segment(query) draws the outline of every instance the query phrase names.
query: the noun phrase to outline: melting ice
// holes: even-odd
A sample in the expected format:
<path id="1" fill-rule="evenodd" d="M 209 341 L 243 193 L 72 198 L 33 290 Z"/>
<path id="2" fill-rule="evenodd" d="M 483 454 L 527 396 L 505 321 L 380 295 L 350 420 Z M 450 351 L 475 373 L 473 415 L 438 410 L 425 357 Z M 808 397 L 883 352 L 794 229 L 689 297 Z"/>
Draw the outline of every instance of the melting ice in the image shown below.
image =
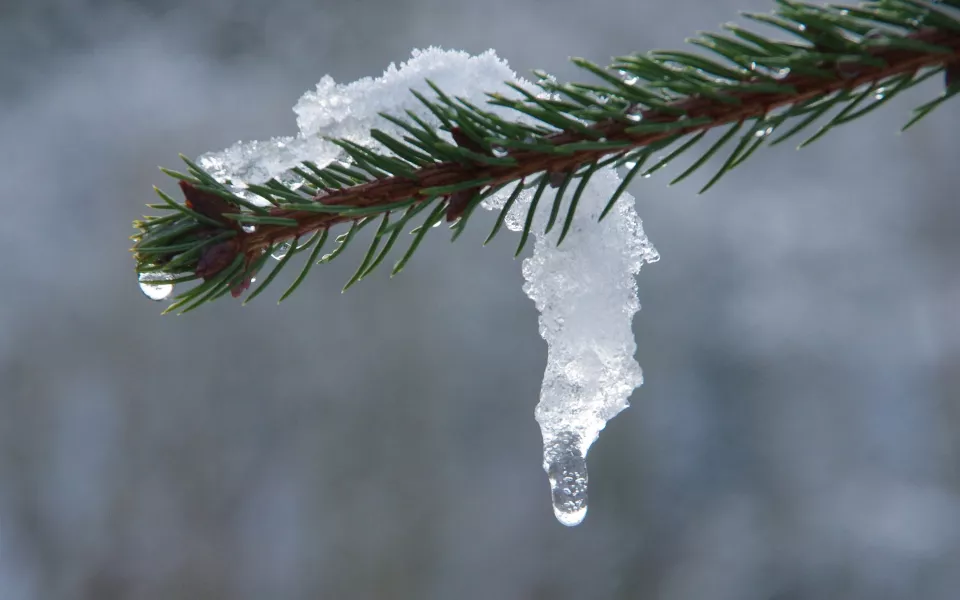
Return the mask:
<path id="1" fill-rule="evenodd" d="M 548 346 L 548 358 L 539 403 L 534 411 L 544 440 L 543 468 L 547 473 L 555 516 L 568 527 L 580 523 L 587 512 L 587 453 L 608 420 L 628 406 L 627 398 L 642 381 L 641 369 L 634 358 L 636 347 L 631 325 L 639 306 L 635 277 L 643 263 L 658 261 L 658 253 L 646 238 L 632 198 L 624 193 L 612 214 L 598 225 L 597 217 L 621 181 L 611 168 L 596 173 L 581 197 L 579 211 L 562 246 L 556 247 L 557 228 L 548 236 L 542 233 L 552 201 L 552 189 L 540 202 L 534 225 L 536 240 L 533 255 L 523 261 L 524 290 L 540 310 L 540 332 Z M 434 126 L 440 125 L 436 118 L 408 92 L 411 88 L 433 98 L 425 79 L 432 80 L 449 95 L 482 104 L 488 91 L 516 95 L 503 82 L 512 81 L 534 90 L 491 51 L 478 56 L 433 48 L 414 52 L 412 58 L 398 68 L 392 63 L 381 77 L 338 85 L 327 75 L 294 106 L 300 131 L 296 136 L 236 144 L 225 151 L 203 155 L 198 162 L 220 180 L 230 180 L 241 191 L 245 183 L 261 183 L 274 176 L 288 183 L 296 183 L 286 170 L 307 159 L 322 166 L 341 157 L 339 148 L 322 139 L 326 136 L 346 138 L 364 146 L 384 150 L 368 133 L 374 126 L 392 135 L 403 135 L 402 130 L 378 115 L 378 111 L 401 116 L 407 109 Z M 525 190 L 507 217 L 507 227 L 519 232 L 533 191 Z M 501 208 L 513 187 L 509 186 L 484 202 L 487 209 Z M 486 106 L 487 110 L 518 120 L 523 117 L 502 107 Z"/>
<path id="2" fill-rule="evenodd" d="M 640 307 L 635 277 L 643 263 L 659 261 L 659 255 L 645 235 L 631 196 L 623 194 L 611 214 L 600 223 L 596 220 L 621 181 L 615 171 L 608 169 L 597 172 L 585 189 L 570 231 L 561 246 L 556 247 L 557 230 L 546 236 L 542 232 L 550 211 L 552 194 L 547 194 L 539 203 L 533 229 L 537 237 L 533 255 L 523 261 L 524 290 L 540 310 L 539 329 L 549 348 L 540 401 L 534 412 L 544 439 L 544 468 L 549 476 L 555 516 L 563 525 L 579 524 L 587 513 L 587 452 L 607 422 L 628 406 L 628 397 L 643 381 L 641 369 L 634 358 L 636 347 L 631 320 Z M 506 218 L 507 228 L 520 231 L 534 191 L 525 190 Z M 501 207 L 511 188 L 491 198 L 490 208 Z"/>

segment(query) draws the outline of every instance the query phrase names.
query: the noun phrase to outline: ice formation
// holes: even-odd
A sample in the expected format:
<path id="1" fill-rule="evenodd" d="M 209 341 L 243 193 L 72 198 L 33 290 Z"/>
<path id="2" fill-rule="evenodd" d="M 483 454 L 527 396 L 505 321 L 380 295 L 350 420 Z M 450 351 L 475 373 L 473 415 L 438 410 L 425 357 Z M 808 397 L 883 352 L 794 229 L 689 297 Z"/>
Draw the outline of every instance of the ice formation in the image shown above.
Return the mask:
<path id="1" fill-rule="evenodd" d="M 612 214 L 598 224 L 597 218 L 621 181 L 612 168 L 596 172 L 584 191 L 569 234 L 558 248 L 556 229 L 549 235 L 541 234 L 551 206 L 552 194 L 540 199 L 533 229 L 537 237 L 533 255 L 523 261 L 524 290 L 540 310 L 539 329 L 549 348 L 541 395 L 535 413 L 544 439 L 544 468 L 549 476 L 555 516 L 564 525 L 576 525 L 584 518 L 587 508 L 586 454 L 607 422 L 628 406 L 628 397 L 642 382 L 642 372 L 634 357 L 636 346 L 631 324 L 639 305 L 635 277 L 643 263 L 659 261 L 659 254 L 646 237 L 631 196 L 623 194 Z M 511 230 L 521 231 L 533 191 L 526 191 L 509 213 L 505 223 Z M 495 198 L 493 208 L 503 204 L 503 198 Z"/>
<path id="2" fill-rule="evenodd" d="M 559 226 L 549 235 L 541 235 L 554 195 L 548 192 L 540 201 L 533 227 L 536 239 L 533 255 L 523 261 L 524 290 L 540 310 L 540 332 L 548 345 L 548 357 L 540 399 L 535 412 L 544 439 L 544 467 L 550 481 L 554 511 L 558 521 L 569 526 L 581 522 L 587 510 L 587 452 L 606 422 L 628 406 L 628 397 L 642 382 L 642 372 L 634 357 L 636 347 L 631 324 L 639 305 L 635 277 L 644 262 L 654 262 L 660 257 L 645 236 L 631 196 L 623 194 L 612 214 L 599 224 L 596 219 L 621 180 L 611 168 L 597 172 L 584 191 L 571 229 L 560 248 L 556 244 Z M 199 163 L 219 179 L 230 179 L 241 188 L 244 183 L 259 183 L 273 177 L 296 184 L 287 170 L 305 159 L 323 165 L 342 158 L 338 148 L 320 136 L 343 137 L 363 145 L 384 150 L 368 134 L 373 127 L 398 135 L 400 129 L 376 114 L 382 112 L 398 115 L 409 109 L 434 126 L 440 126 L 435 117 L 408 92 L 411 88 L 433 97 L 425 81 L 430 79 L 449 95 L 463 97 L 479 104 L 485 101 L 485 92 L 512 93 L 503 83 L 510 80 L 532 89 L 491 51 L 478 56 L 433 48 L 414 52 L 413 57 L 399 68 L 391 64 L 382 77 L 339 86 L 327 75 L 295 105 L 299 135 L 262 142 L 238 143 L 227 150 L 202 156 Z M 520 231 L 533 194 L 529 189 L 522 194 L 506 218 L 507 228 Z M 484 203 L 487 209 L 501 208 L 511 190 L 510 186 Z M 491 110 L 517 120 L 517 113 L 491 106 Z"/>

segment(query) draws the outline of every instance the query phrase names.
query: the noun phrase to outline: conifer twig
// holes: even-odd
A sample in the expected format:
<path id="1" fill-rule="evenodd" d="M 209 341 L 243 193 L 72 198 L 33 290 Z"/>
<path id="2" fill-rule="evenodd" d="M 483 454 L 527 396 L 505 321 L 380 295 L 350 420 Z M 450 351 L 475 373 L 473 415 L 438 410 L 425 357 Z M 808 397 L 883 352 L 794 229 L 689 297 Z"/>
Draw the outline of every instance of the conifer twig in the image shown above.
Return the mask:
<path id="1" fill-rule="evenodd" d="M 322 204 L 359 207 L 385 206 L 411 197 L 425 198 L 423 190 L 436 187 L 455 186 L 465 181 L 484 180 L 486 186 L 507 183 L 538 172 L 565 173 L 613 152 L 623 152 L 624 148 L 639 148 L 678 134 L 689 134 L 755 118 L 761 118 L 774 109 L 820 97 L 839 90 L 853 90 L 864 84 L 956 60 L 956 55 L 919 54 L 903 50 L 891 49 L 871 54 L 887 63 L 882 66 L 846 64 L 843 68 L 848 71 L 855 68 L 860 72 L 848 79 L 826 80 L 800 74 L 779 78 L 777 84 L 794 88 L 779 94 L 766 94 L 746 92 L 730 94 L 740 102 L 734 105 L 707 98 L 687 98 L 668 106 L 680 109 L 689 120 L 710 119 L 706 122 L 646 133 L 628 133 L 629 124 L 611 120 L 592 127 L 596 133 L 610 141 L 630 141 L 630 146 L 577 150 L 569 154 L 548 154 L 522 150 L 508 154 L 518 162 L 511 166 L 482 165 L 470 166 L 449 162 L 430 165 L 417 171 L 414 181 L 399 175 L 337 190 L 315 199 Z M 270 215 L 297 220 L 298 226 L 268 225 L 243 238 L 242 248 L 247 252 L 270 247 L 281 241 L 354 219 L 348 215 L 299 211 L 295 208 L 277 208 L 270 209 Z M 956 53 L 960 49 L 960 35 L 928 30 L 909 38 L 949 48 Z M 679 118 L 651 109 L 641 111 L 643 123 L 680 123 Z M 557 146 L 590 140 L 581 132 L 563 132 L 546 138 Z"/>
<path id="2" fill-rule="evenodd" d="M 433 85 L 437 100 L 416 96 L 435 114 L 453 139 L 452 145 L 411 113 L 409 121 L 383 115 L 410 133 L 401 140 L 374 130 L 371 134 L 390 152 L 382 154 L 343 140 L 334 140 L 351 159 L 348 167 L 337 163 L 321 168 L 308 163 L 294 171 L 307 183 L 298 191 L 273 181 L 249 189 L 272 203 L 271 208 L 251 204 L 188 160 L 189 175 L 167 172 L 180 179 L 186 202 L 181 206 L 162 193 L 169 215 L 138 222 L 135 250 L 140 273 L 166 273 L 171 277 L 189 270 L 205 282 L 178 297 L 171 309 L 192 308 L 228 292 L 242 293 L 270 250 L 293 239 L 318 240 L 334 224 L 353 223 L 328 260 L 340 252 L 363 226 L 382 215 L 406 211 L 396 224 L 383 219 L 366 256 L 350 284 L 368 274 L 392 246 L 400 227 L 429 204 L 436 203 L 402 264 L 409 258 L 427 228 L 446 214 L 462 230 L 473 209 L 485 196 L 517 181 L 513 199 L 523 183 L 539 173 L 558 189 L 549 224 L 555 223 L 564 189 L 579 190 L 600 166 L 637 161 L 630 178 L 651 153 L 689 136 L 689 140 L 648 171 L 652 172 L 696 145 L 708 129 L 731 127 L 676 180 L 695 172 L 728 142 L 739 141 L 704 190 L 751 155 L 775 129 L 789 121 L 798 123 L 773 144 L 794 135 L 834 108 L 841 110 L 805 143 L 813 142 L 836 126 L 856 119 L 931 75 L 944 71 L 947 89 L 939 98 L 918 108 L 908 127 L 959 91 L 956 76 L 960 57 L 960 18 L 956 17 L 957 0 L 946 1 L 947 9 L 919 0 L 882 0 L 853 7 L 824 6 L 781 0 L 774 15 L 746 15 L 751 19 L 778 27 L 805 41 L 801 44 L 771 40 L 736 26 L 726 26 L 732 35 L 705 34 L 692 42 L 719 55 L 723 62 L 686 52 L 655 52 L 618 58 L 608 70 L 576 58 L 574 63 L 598 76 L 607 85 L 559 84 L 544 75 L 538 84 L 549 96 L 536 96 L 514 85 L 522 99 L 490 94 L 490 104 L 505 106 L 540 122 L 537 126 L 511 122 L 461 99 L 451 99 Z M 391 236 L 380 255 L 374 254 L 382 236 Z M 214 245 L 211 238 L 232 234 Z M 564 220 L 568 228 L 575 205 Z M 579 185 L 568 185 L 574 177 L 582 178 Z"/>

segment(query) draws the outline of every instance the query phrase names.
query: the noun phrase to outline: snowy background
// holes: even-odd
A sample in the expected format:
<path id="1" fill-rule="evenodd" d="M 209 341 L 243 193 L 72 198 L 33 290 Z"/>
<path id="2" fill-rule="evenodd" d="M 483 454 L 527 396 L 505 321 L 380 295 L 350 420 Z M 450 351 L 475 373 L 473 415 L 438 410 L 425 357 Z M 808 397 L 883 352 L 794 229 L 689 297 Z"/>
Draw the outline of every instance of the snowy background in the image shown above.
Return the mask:
<path id="1" fill-rule="evenodd" d="M 731 19 L 738 9 L 767 10 L 766 0 L 593 1 L 467 0 L 320 1 L 272 0 L 6 0 L 0 4 L 0 173 L 4 212 L 0 232 L 0 600 L 348 598 L 652 598 L 670 600 L 954 599 L 960 588 L 960 307 L 957 107 L 948 105 L 904 137 L 894 134 L 912 104 L 937 92 L 934 83 L 797 153 L 790 147 L 768 148 L 702 198 L 694 195 L 706 174 L 668 189 L 669 173 L 633 185 L 645 229 L 664 258 L 639 275 L 642 309 L 634 323 L 646 382 L 590 452 L 591 510 L 582 526 L 566 529 L 553 518 L 534 413 L 546 357 L 534 306 L 523 293 L 512 233 L 480 250 L 493 216 L 483 213 L 456 245 L 432 235 L 407 269 L 392 282 L 382 274 L 340 294 L 364 247 L 314 272 L 303 288 L 279 309 L 270 293 L 244 309 L 229 300 L 183 317 L 163 317 L 136 287 L 128 238 L 154 183 L 173 189 L 155 167 L 248 139 L 295 133 L 293 102 L 326 73 L 345 83 L 407 59 L 412 48 L 434 44 L 479 53 L 493 46 L 521 75 L 540 67 L 563 78 L 580 77 L 565 61 L 572 54 L 598 60 L 634 50 L 681 47 L 683 38 Z"/>

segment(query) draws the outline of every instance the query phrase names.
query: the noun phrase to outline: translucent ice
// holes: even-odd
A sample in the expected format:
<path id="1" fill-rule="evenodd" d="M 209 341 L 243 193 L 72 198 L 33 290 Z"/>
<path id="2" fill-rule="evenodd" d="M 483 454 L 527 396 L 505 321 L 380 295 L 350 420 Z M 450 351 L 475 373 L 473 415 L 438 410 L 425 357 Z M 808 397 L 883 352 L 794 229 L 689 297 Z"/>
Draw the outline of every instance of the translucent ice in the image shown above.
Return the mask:
<path id="1" fill-rule="evenodd" d="M 587 512 L 587 452 L 606 422 L 628 406 L 627 399 L 643 379 L 634 355 L 636 347 L 631 324 L 639 305 L 635 277 L 644 262 L 654 262 L 660 257 L 645 236 L 631 196 L 623 194 L 613 212 L 599 225 L 596 219 L 621 180 L 611 168 L 597 172 L 580 198 L 580 207 L 563 245 L 556 247 L 559 226 L 548 236 L 542 234 L 555 192 L 552 187 L 540 201 L 533 229 L 536 239 L 533 256 L 523 261 L 524 289 L 540 311 L 540 332 L 548 344 L 548 359 L 539 403 L 534 411 L 544 439 L 544 468 L 549 478 L 555 515 L 564 526 L 580 523 Z M 407 109 L 435 127 L 441 124 L 408 90 L 413 89 L 433 98 L 425 79 L 432 80 L 449 95 L 462 97 L 476 104 L 484 104 L 487 92 L 517 95 L 503 83 L 509 80 L 534 91 L 491 51 L 478 56 L 433 48 L 414 52 L 412 58 L 398 68 L 392 64 L 379 79 L 366 78 L 343 86 L 326 76 L 294 106 L 299 132 L 296 136 L 261 142 L 238 143 L 226 150 L 201 156 L 198 162 L 220 180 L 231 180 L 237 189 L 275 177 L 288 184 L 300 183 L 286 170 L 307 159 L 322 166 L 341 157 L 339 148 L 322 139 L 326 136 L 346 138 L 364 146 L 384 150 L 369 134 L 371 127 L 402 137 L 401 129 L 379 116 L 378 111 L 401 116 Z M 533 191 L 524 191 L 506 219 L 507 227 L 520 231 Z M 510 186 L 485 201 L 485 208 L 501 207 L 512 190 Z M 517 120 L 531 120 L 503 107 L 488 106 L 484 109 Z"/>
<path id="2" fill-rule="evenodd" d="M 551 487 L 552 500 L 555 516 L 564 525 L 571 526 L 579 524 L 587 513 L 587 474 L 585 458 L 581 450 L 582 442 L 576 434 L 571 432 L 563 432 L 544 446 L 544 465 Z"/>
<path id="3" fill-rule="evenodd" d="M 587 482 L 586 459 L 588 450 L 608 421 L 628 406 L 628 397 L 642 382 L 642 372 L 634 357 L 636 346 L 631 324 L 639 305 L 635 277 L 643 263 L 659 261 L 659 254 L 646 237 L 631 196 L 623 193 L 612 213 L 599 224 L 596 220 L 621 181 L 612 168 L 596 172 L 584 192 L 570 231 L 558 248 L 556 228 L 550 235 L 542 235 L 555 192 L 547 192 L 538 205 L 532 232 L 537 236 L 533 255 L 523 261 L 524 290 L 540 310 L 540 332 L 548 345 L 548 359 L 536 415 L 544 440 L 544 468 L 549 476 L 555 515 L 563 525 L 577 525 L 587 512 Z M 504 221 L 511 230 L 521 230 L 534 191 L 525 190 Z M 508 188 L 490 199 L 489 208 L 501 207 L 512 189 Z"/>

